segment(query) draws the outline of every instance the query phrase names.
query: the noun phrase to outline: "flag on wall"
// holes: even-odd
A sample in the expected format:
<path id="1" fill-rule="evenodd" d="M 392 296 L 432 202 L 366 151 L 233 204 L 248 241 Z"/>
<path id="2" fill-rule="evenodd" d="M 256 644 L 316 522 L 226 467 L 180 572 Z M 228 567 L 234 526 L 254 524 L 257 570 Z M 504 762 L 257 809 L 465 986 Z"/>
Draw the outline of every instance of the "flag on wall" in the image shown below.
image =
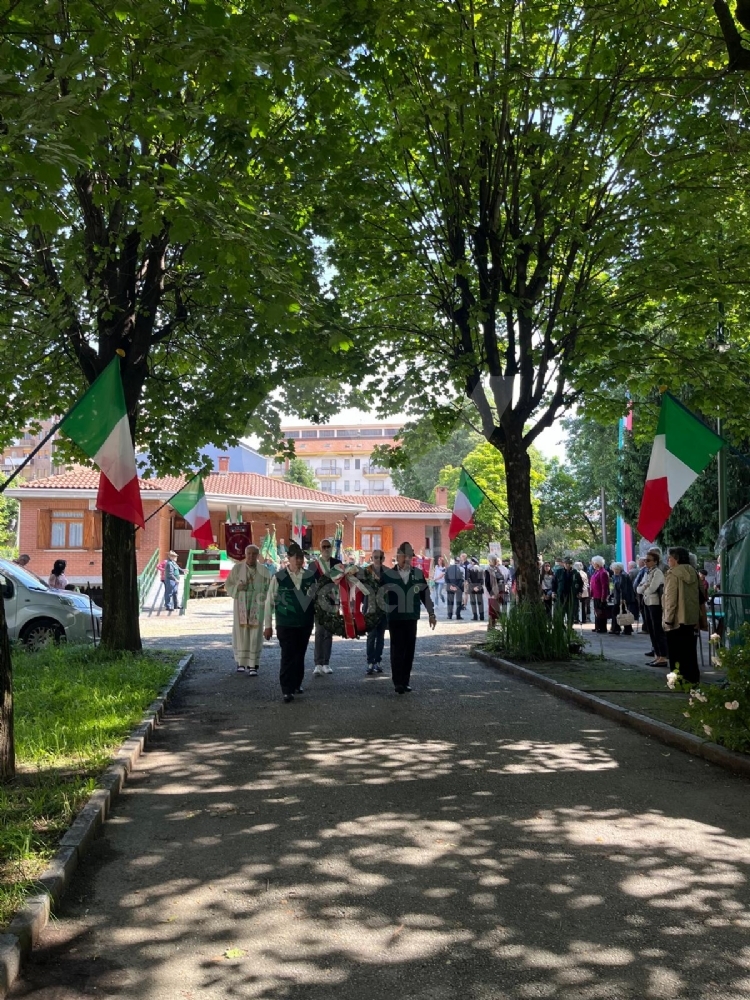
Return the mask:
<path id="1" fill-rule="evenodd" d="M 664 394 L 659 419 L 646 479 L 637 527 L 639 532 L 649 541 L 653 541 L 661 530 L 677 502 L 723 446 L 724 441 L 669 394 Z"/>
<path id="2" fill-rule="evenodd" d="M 120 370 L 120 357 L 116 356 L 91 385 L 79 402 L 61 424 L 59 430 L 76 443 L 81 449 L 100 469 L 100 481 L 96 505 L 98 509 L 144 528 L 144 516 L 137 474 L 134 449 L 127 412 Z"/>
<path id="3" fill-rule="evenodd" d="M 202 477 L 198 477 L 191 480 L 171 498 L 170 504 L 184 519 L 191 527 L 191 536 L 197 540 L 203 549 L 207 549 L 214 541 Z"/>
<path id="4" fill-rule="evenodd" d="M 449 538 L 451 542 L 461 531 L 474 529 L 473 513 L 485 497 L 485 493 L 462 467 L 449 528 Z"/>
<path id="5" fill-rule="evenodd" d="M 298 508 L 293 511 L 292 524 L 292 531 L 291 536 L 294 541 L 301 546 L 303 542 L 305 528 L 308 524 L 304 512 Z"/>

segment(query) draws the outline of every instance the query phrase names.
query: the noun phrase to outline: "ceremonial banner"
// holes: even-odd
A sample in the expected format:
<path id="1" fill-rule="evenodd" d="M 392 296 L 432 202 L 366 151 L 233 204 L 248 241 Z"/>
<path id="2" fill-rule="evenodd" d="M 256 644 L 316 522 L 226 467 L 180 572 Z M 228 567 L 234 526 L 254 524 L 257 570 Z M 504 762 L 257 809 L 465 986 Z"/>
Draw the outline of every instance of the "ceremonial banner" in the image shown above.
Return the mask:
<path id="1" fill-rule="evenodd" d="M 224 526 L 225 530 L 225 544 L 227 555 L 231 558 L 237 560 L 241 560 L 245 558 L 245 550 L 247 546 L 253 542 L 251 525 L 249 522 L 235 523 L 226 522 Z"/>

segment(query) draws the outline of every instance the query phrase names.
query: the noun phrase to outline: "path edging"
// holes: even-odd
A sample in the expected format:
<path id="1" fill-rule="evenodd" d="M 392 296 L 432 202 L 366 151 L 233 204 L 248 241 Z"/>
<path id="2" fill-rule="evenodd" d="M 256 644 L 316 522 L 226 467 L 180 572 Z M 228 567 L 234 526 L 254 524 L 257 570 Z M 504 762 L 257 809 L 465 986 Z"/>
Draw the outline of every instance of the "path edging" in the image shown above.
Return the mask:
<path id="1" fill-rule="evenodd" d="M 668 745 L 704 759 L 742 776 L 750 778 L 750 756 L 727 749 L 711 741 L 685 732 L 667 724 L 615 704 L 595 695 L 580 690 L 524 667 L 476 648 L 471 648 L 470 656 L 536 686 L 562 699 L 570 701 L 598 714 L 659 740 Z"/>
<path id="2" fill-rule="evenodd" d="M 143 720 L 119 748 L 112 762 L 100 778 L 99 784 L 60 841 L 60 847 L 47 867 L 36 881 L 42 891 L 26 899 L 25 905 L 14 915 L 4 934 L 0 934 L 0 998 L 5 997 L 47 924 L 52 911 L 62 898 L 79 863 L 83 858 L 108 815 L 112 802 L 116 799 L 159 721 L 175 688 L 193 659 L 193 654 L 189 653 L 180 660 L 172 676 L 145 711 Z"/>

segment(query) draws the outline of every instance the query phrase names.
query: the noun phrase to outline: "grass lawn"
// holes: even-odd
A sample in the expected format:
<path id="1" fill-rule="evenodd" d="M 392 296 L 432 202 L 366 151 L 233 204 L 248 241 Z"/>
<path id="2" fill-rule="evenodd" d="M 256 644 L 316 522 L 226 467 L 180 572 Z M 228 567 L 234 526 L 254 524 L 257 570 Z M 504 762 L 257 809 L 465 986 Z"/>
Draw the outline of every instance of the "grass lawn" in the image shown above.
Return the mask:
<path id="1" fill-rule="evenodd" d="M 575 688 L 595 694 L 613 703 L 701 737 L 705 736 L 702 726 L 697 719 L 683 716 L 688 706 L 688 693 L 670 691 L 666 684 L 666 668 L 661 674 L 617 661 L 585 657 L 581 659 L 560 663 L 538 663 L 522 664 L 532 670 Z"/>
<path id="2" fill-rule="evenodd" d="M 17 777 L 12 783 L 0 784 L 0 929 L 10 919 L 57 848 L 58 842 L 88 797 L 117 748 L 141 720 L 145 709 L 171 676 L 179 660 L 179 653 L 114 654 L 90 647 L 57 647 L 34 654 L 13 650 L 14 721 Z"/>

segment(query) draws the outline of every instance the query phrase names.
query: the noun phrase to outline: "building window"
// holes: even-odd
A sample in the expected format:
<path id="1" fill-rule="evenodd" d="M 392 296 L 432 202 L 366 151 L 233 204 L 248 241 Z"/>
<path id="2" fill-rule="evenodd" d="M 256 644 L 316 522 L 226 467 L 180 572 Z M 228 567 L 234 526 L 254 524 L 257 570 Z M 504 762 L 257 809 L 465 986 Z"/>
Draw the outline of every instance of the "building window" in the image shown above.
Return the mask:
<path id="1" fill-rule="evenodd" d="M 284 434 L 285 439 L 296 439 L 300 437 L 300 431 L 285 431 Z"/>
<path id="2" fill-rule="evenodd" d="M 354 481 L 354 486 L 355 492 L 359 491 L 360 489 L 360 483 L 359 479 Z"/>
<path id="3" fill-rule="evenodd" d="M 310 439 L 311 438 L 317 438 L 318 434 L 317 429 L 311 429 L 309 430 L 303 430 L 301 433 L 301 437 Z"/>
<path id="4" fill-rule="evenodd" d="M 70 549 L 83 547 L 83 511 L 53 511 L 51 517 L 50 548 Z"/>
<path id="5" fill-rule="evenodd" d="M 369 551 L 382 548 L 381 539 L 381 528 L 363 528 L 361 535 L 361 546 L 364 551 Z"/>
<path id="6" fill-rule="evenodd" d="M 318 438 L 334 438 L 336 431 L 330 428 L 325 428 L 323 429 L 319 429 L 318 434 Z"/>
<path id="7" fill-rule="evenodd" d="M 350 469 L 351 460 L 345 457 L 344 462 L 344 467 L 345 471 Z"/>
<path id="8" fill-rule="evenodd" d="M 384 492 L 385 488 L 385 481 L 381 479 L 382 480 L 372 480 L 370 485 L 372 493 Z"/>
<path id="9" fill-rule="evenodd" d="M 343 485 L 344 493 L 348 493 L 350 489 L 350 482 L 346 480 L 345 480 Z"/>
<path id="10" fill-rule="evenodd" d="M 361 465 L 361 461 L 358 457 L 354 461 L 354 466 L 355 470 L 359 470 Z"/>

